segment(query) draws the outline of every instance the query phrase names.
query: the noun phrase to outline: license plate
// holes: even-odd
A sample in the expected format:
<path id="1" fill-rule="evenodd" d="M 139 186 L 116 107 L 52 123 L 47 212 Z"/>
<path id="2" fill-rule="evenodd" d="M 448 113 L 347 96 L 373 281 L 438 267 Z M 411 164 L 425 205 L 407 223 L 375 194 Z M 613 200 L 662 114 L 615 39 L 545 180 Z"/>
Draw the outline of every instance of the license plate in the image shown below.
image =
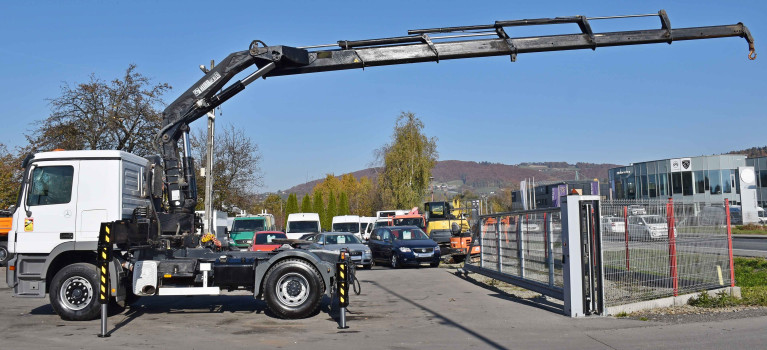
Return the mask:
<path id="1" fill-rule="evenodd" d="M 240 251 L 249 251 L 249 249 L 245 248 L 241 248 Z"/>
<path id="2" fill-rule="evenodd" d="M 432 257 L 434 253 L 432 252 L 428 252 L 430 253 L 415 253 L 415 256 L 418 257 Z"/>

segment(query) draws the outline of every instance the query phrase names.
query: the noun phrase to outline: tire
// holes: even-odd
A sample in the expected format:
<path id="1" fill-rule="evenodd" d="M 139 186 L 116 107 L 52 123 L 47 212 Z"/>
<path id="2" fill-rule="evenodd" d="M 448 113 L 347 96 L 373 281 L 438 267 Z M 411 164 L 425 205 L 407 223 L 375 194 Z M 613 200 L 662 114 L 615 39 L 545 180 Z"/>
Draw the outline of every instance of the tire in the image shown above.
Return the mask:
<path id="1" fill-rule="evenodd" d="M 367 264 L 363 265 L 363 269 L 368 270 L 372 269 L 373 262 L 372 264 L 372 261 L 371 264 Z"/>
<path id="2" fill-rule="evenodd" d="M 433 267 L 437 267 L 439 266 L 439 262 L 435 262 L 437 263 L 430 263 L 430 267 L 435 268 Z"/>
<path id="3" fill-rule="evenodd" d="M 0 241 L 0 266 L 5 266 L 7 262 L 10 258 L 11 256 L 9 252 L 7 247 L 8 245 L 6 241 L 2 241 L 1 243 Z"/>
<path id="4" fill-rule="evenodd" d="M 96 319 L 99 315 L 100 310 L 97 293 L 99 287 L 98 278 L 98 270 L 96 266 L 86 263 L 77 263 L 63 267 L 52 279 L 49 292 L 50 302 L 55 312 L 64 320 L 77 321 L 86 321 Z"/>
<path id="5" fill-rule="evenodd" d="M 395 269 L 400 268 L 400 264 L 396 254 L 393 253 L 390 261 L 391 268 Z"/>
<path id="6" fill-rule="evenodd" d="M 265 278 L 264 291 L 264 298 L 269 309 L 278 317 L 288 319 L 306 318 L 318 311 L 324 291 L 324 286 L 321 276 L 314 266 L 304 260 L 296 259 L 287 259 L 277 263 L 270 269 Z"/>

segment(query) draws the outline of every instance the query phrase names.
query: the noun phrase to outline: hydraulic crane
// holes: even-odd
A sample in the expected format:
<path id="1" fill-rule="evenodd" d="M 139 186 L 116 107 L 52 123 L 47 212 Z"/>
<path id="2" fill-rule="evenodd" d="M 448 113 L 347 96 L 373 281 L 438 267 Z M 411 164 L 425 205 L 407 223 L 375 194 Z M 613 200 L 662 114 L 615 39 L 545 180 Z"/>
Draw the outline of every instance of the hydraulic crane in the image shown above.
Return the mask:
<path id="1" fill-rule="evenodd" d="M 514 63 L 518 54 L 538 52 L 589 49 L 594 50 L 599 47 L 663 43 L 678 41 L 730 37 L 744 37 L 749 45 L 749 59 L 755 59 L 754 40 L 746 26 L 742 24 L 687 28 L 672 28 L 666 10 L 661 10 L 656 14 L 598 17 L 579 16 L 499 21 L 492 24 L 410 30 L 407 36 L 361 40 L 342 40 L 334 44 L 302 47 L 268 46 L 259 40 L 253 40 L 248 50 L 232 53 L 166 108 L 163 114 L 163 128 L 160 133 L 170 209 L 165 217 L 163 233 L 177 232 L 191 229 L 189 225 L 197 199 L 194 171 L 188 149 L 188 125 L 241 91 L 248 85 L 259 78 L 381 66 L 467 58 L 508 55 Z M 595 33 L 591 30 L 590 21 L 645 16 L 658 16 L 661 25 L 659 29 Z M 582 33 L 514 38 L 507 35 L 506 28 L 553 24 L 577 24 Z M 258 67 L 256 71 L 224 88 L 227 82 L 245 69 L 254 65 Z M 179 162 L 178 141 L 183 138 L 183 154 Z"/>

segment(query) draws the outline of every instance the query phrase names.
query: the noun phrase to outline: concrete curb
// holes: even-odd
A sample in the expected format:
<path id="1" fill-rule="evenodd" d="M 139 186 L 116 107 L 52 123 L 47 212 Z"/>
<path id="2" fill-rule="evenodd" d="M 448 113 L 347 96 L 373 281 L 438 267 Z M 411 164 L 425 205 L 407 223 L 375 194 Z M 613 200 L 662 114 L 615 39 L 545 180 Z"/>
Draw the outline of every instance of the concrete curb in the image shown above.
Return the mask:
<path id="1" fill-rule="evenodd" d="M 616 306 L 606 308 L 606 315 L 615 315 L 623 312 L 628 313 L 649 309 L 666 307 L 687 305 L 687 303 L 692 297 L 696 297 L 701 293 L 693 293 L 678 296 L 652 300 Z M 737 298 L 741 298 L 741 288 L 736 286 L 734 287 L 727 287 L 706 291 L 710 296 L 714 297 L 719 293 L 723 291 Z"/>
<path id="2" fill-rule="evenodd" d="M 745 234 L 733 234 L 732 237 L 735 238 L 754 239 L 763 239 L 767 240 L 767 235 L 763 235 Z"/>

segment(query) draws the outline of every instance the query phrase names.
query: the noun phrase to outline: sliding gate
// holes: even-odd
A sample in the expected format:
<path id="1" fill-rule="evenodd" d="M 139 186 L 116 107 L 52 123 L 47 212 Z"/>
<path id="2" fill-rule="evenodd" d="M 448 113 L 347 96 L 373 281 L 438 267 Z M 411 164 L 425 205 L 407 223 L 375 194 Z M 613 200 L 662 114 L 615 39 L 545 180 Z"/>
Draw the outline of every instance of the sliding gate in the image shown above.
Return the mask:
<path id="1" fill-rule="evenodd" d="M 556 299 L 564 300 L 564 313 L 573 317 L 594 314 L 603 314 L 604 307 L 602 278 L 603 274 L 599 220 L 599 202 L 597 196 L 568 196 L 564 200 L 561 208 L 509 212 L 481 216 L 471 244 L 480 246 L 479 259 L 467 259 L 463 270 L 476 273 L 528 289 Z"/>

